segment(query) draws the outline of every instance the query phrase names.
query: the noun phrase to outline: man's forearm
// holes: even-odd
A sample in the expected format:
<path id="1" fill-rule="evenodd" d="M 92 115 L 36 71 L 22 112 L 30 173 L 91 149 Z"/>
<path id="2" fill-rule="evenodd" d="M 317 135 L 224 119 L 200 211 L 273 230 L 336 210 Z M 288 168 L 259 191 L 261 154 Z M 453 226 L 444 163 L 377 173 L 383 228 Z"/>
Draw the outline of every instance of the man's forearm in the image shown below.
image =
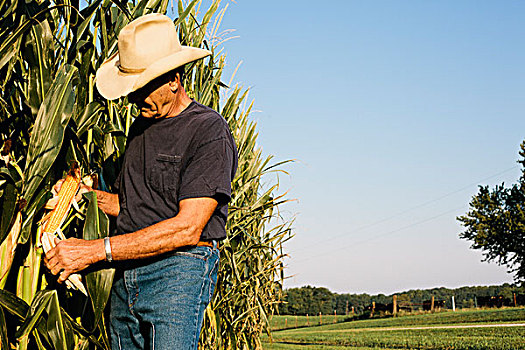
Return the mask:
<path id="1" fill-rule="evenodd" d="M 151 257 L 172 251 L 179 247 L 198 244 L 201 228 L 190 224 L 185 223 L 181 220 L 174 217 L 160 222 L 156 224 L 135 232 L 116 236 L 110 238 L 112 256 L 114 260 L 124 260 L 141 259 Z M 59 243 L 57 247 L 68 249 L 68 252 L 63 259 L 73 260 L 73 270 L 77 271 L 97 262 L 102 261 L 106 259 L 103 240 L 99 239 L 90 241 L 70 239 Z M 81 265 L 77 266 L 76 261 L 84 261 Z M 60 269 L 56 268 L 53 272 L 54 274 L 58 273 Z M 78 256 L 78 260 L 74 258 Z"/>
<path id="2" fill-rule="evenodd" d="M 164 220 L 146 228 L 127 234 L 115 236 L 110 238 L 113 260 L 119 260 L 140 259 L 154 256 L 172 251 L 180 247 L 187 246 L 196 245 L 199 241 L 202 230 L 210 218 L 217 205 L 216 200 L 209 198 L 198 198 L 181 201 L 181 209 L 178 215 L 172 218 Z"/>
<path id="3" fill-rule="evenodd" d="M 135 232 L 116 236 L 110 238 L 113 259 L 116 260 L 142 259 L 169 252 L 174 250 L 179 247 L 193 245 L 198 243 L 200 235 L 200 229 L 175 217 L 158 223 Z"/>
<path id="4" fill-rule="evenodd" d="M 106 214 L 114 217 L 118 216 L 120 210 L 118 194 L 114 194 L 107 192 L 98 190 L 94 190 L 97 196 L 97 200 L 99 208 Z"/>

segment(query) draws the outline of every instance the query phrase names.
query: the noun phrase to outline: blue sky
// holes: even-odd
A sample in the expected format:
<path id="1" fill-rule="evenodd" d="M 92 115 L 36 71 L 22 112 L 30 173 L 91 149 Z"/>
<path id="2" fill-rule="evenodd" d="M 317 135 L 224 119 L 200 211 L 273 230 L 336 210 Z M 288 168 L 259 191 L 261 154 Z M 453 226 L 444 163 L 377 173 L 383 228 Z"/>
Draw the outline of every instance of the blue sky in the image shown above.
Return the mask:
<path id="1" fill-rule="evenodd" d="M 230 1 L 221 29 L 235 29 L 236 38 L 225 43 L 229 75 L 239 62 L 244 61 L 234 80 L 250 88 L 256 111 L 252 116 L 258 122 L 259 142 L 265 153 L 276 155 L 276 160 L 297 159 L 295 163 L 285 167 L 291 176 L 281 176 L 282 191 L 289 190 L 289 197 L 298 199 L 284 207 L 285 215 L 296 217 L 295 236 L 287 245 L 288 287 L 307 285 L 325 286 L 337 292 L 390 293 L 409 289 L 441 286 L 486 285 L 513 281 L 505 268 L 481 262 L 481 253 L 469 249 L 469 243 L 458 238 L 461 227 L 454 218 L 465 212 L 478 184 L 514 183 L 520 174 L 517 164 L 519 144 L 525 137 L 525 1 L 240 1 L 234 3 Z"/>

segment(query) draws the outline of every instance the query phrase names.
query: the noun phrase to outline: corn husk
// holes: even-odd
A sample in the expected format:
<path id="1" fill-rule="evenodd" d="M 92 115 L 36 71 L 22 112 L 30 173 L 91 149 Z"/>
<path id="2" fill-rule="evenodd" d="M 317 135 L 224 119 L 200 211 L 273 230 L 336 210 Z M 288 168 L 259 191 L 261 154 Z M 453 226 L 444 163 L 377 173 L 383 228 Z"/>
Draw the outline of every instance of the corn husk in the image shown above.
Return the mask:
<path id="1" fill-rule="evenodd" d="M 9 234 L 0 246 L 0 256 L 1 260 L 0 267 L 0 289 L 3 289 L 9 272 L 13 261 L 14 255 L 17 245 L 18 238 L 21 230 L 22 218 L 21 212 L 18 212 L 15 219 L 14 223 L 10 230 Z"/>

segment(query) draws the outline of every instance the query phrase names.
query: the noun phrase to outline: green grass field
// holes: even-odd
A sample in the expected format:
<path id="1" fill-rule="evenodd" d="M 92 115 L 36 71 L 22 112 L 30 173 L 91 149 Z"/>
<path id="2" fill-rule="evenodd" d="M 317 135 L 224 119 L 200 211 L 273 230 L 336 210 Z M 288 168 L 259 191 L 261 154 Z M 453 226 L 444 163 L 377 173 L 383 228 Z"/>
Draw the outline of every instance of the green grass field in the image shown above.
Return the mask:
<path id="1" fill-rule="evenodd" d="M 272 332 L 273 344 L 266 343 L 264 348 L 269 350 L 292 349 L 352 349 L 356 350 L 367 349 L 439 349 L 506 350 L 525 349 L 525 326 L 497 327 L 488 325 L 495 324 L 505 324 L 516 323 L 525 324 L 525 308 L 510 308 L 508 309 L 473 310 L 453 312 L 450 311 L 432 314 L 425 314 L 392 318 L 364 320 L 278 331 Z M 471 329 L 471 325 L 484 327 Z"/>
<path id="2" fill-rule="evenodd" d="M 314 316 L 308 316 L 281 315 L 277 316 L 273 316 L 271 320 L 271 330 L 278 330 L 310 326 L 314 326 L 330 324 L 341 322 L 343 322 L 346 320 L 351 320 L 351 316 L 336 316 L 332 315 Z"/>

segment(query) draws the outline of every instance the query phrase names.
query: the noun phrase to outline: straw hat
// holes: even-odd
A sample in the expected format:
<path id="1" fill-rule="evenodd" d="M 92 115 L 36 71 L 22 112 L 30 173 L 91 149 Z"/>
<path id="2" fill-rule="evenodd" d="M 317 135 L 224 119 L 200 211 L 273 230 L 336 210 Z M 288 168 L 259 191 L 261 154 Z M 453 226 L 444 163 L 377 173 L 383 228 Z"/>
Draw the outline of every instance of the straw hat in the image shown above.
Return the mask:
<path id="1" fill-rule="evenodd" d="M 179 42 L 177 32 L 173 22 L 169 17 L 156 13 L 142 16 L 126 25 L 120 32 L 118 38 L 118 51 L 103 63 L 97 71 L 96 76 L 96 85 L 101 95 L 107 99 L 112 100 L 124 96 L 144 86 L 152 80 L 178 67 L 210 55 L 210 51 L 198 48 L 183 46 Z"/>

